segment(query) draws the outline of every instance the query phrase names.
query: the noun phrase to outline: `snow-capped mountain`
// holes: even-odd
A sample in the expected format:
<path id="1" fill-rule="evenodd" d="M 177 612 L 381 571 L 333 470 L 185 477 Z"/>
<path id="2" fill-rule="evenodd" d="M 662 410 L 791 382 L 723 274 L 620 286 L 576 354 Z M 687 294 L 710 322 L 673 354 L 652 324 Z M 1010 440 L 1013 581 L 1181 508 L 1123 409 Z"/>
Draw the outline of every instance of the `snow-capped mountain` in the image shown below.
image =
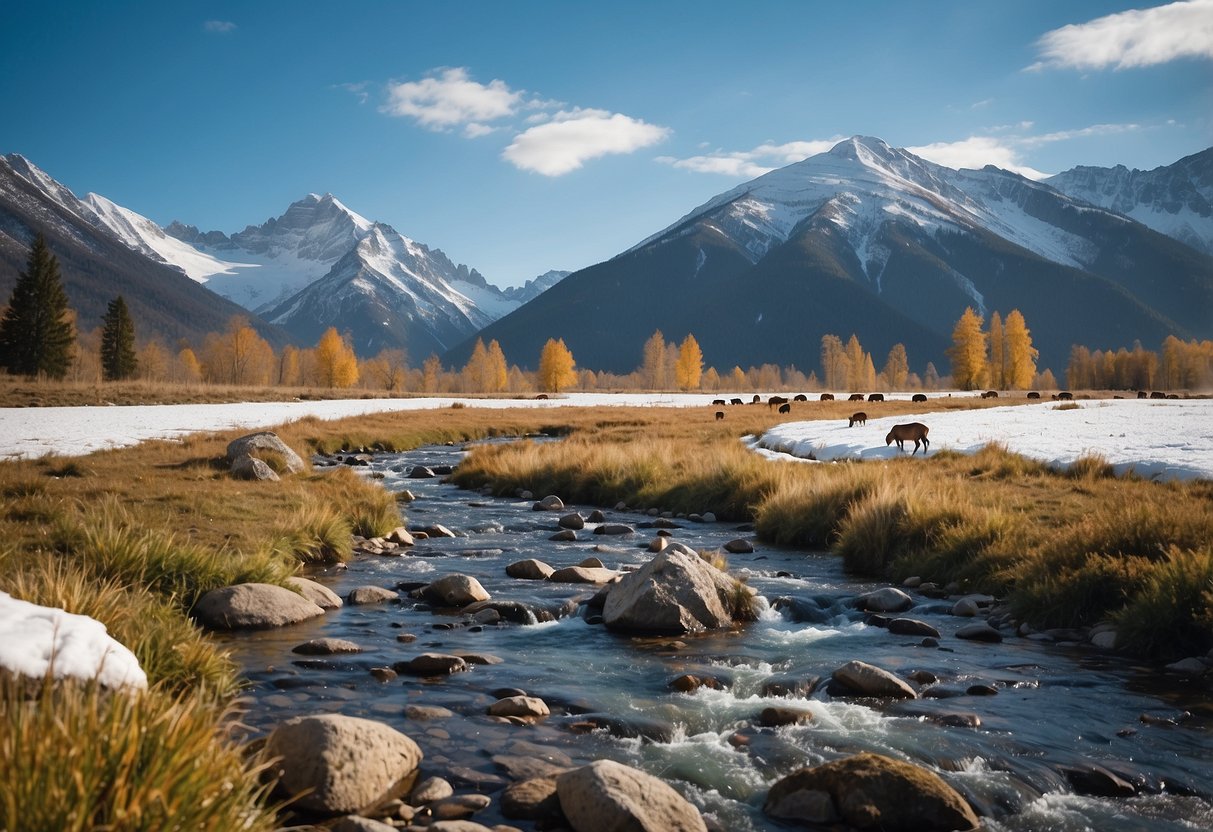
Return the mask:
<path id="1" fill-rule="evenodd" d="M 508 287 L 503 290 L 503 294 L 510 300 L 517 301 L 520 305 L 528 302 L 556 284 L 572 273 L 566 270 L 550 270 L 526 282 L 521 287 Z"/>
<path id="2" fill-rule="evenodd" d="M 233 315 L 248 314 L 240 307 L 211 293 L 167 263 L 172 260 L 200 270 L 210 267 L 195 251 L 162 233 L 151 221 L 91 193 L 84 201 L 21 155 L 11 154 L 0 158 L 0 293 L 5 298 L 25 264 L 31 239 L 41 231 L 58 259 L 67 295 L 83 332 L 99 325 L 108 303 L 121 294 L 132 312 L 140 339 L 158 336 L 171 346 L 182 337 L 197 342 L 206 332 L 222 330 Z M 253 324 L 274 344 L 286 343 L 285 333 L 253 317 Z"/>
<path id="3" fill-rule="evenodd" d="M 1213 260 L 1128 218 L 998 168 L 958 171 L 929 162 L 875 138 L 854 137 L 823 153 L 766 174 L 715 197 L 613 259 L 571 275 L 530 304 L 488 327 L 480 337 L 498 339 L 508 354 L 537 354 L 543 338 L 563 336 L 580 364 L 625 372 L 640 363 L 641 343 L 658 327 L 669 340 L 693 332 L 713 366 L 793 363 L 806 369 L 816 366 L 822 334 L 856 335 L 879 361 L 894 343 L 903 342 L 918 369 L 930 359 L 944 369 L 951 330 L 966 305 L 986 314 L 1018 308 L 1025 315 L 1046 366 L 1063 369 L 1072 343 L 1115 348 L 1137 339 L 1156 344 L 1167 334 L 1208 337 L 1213 327 Z M 466 343 L 448 357 L 456 363 L 471 347 Z"/>
<path id="4" fill-rule="evenodd" d="M 1146 171 L 1126 168 L 1123 164 L 1111 167 L 1078 166 L 1045 180 L 1051 186 L 1075 198 L 1119 212 L 1208 254 L 1213 254 L 1213 147 L 1181 159 L 1173 164 Z"/>

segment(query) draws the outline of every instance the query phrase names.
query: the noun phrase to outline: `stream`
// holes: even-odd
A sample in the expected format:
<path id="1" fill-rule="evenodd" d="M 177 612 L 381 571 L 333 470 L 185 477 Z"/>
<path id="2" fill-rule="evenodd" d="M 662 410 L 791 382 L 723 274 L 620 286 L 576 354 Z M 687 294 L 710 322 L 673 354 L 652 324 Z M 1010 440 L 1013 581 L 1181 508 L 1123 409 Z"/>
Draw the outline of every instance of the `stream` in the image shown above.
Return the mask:
<path id="1" fill-rule="evenodd" d="M 937 647 L 874 625 L 849 603 L 859 594 L 884 586 L 847 577 L 834 555 L 764 545 L 739 524 L 673 520 L 672 539 L 710 551 L 739 536 L 754 543 L 754 553 L 728 555 L 728 567 L 766 599 L 758 620 L 731 631 L 675 638 L 620 635 L 587 620 L 582 606 L 598 587 L 508 578 L 505 566 L 532 557 L 559 569 L 595 556 L 612 569 L 637 568 L 653 556 L 646 548 L 657 532 L 647 514 L 604 509 L 608 521 L 634 527 L 634 535 L 594 535 L 590 523 L 573 542 L 551 542 L 560 515 L 594 506 L 569 506 L 565 512 L 532 512 L 533 499 L 492 498 L 431 479 L 408 479 L 413 465 L 457 465 L 465 450 L 457 447 L 426 447 L 400 454 L 376 454 L 366 471 L 391 490 L 409 489 L 417 499 L 404 508 L 410 530 L 440 523 L 458 536 L 420 540 L 402 557 L 361 555 L 347 565 L 308 574 L 344 597 L 355 587 L 423 584 L 453 572 L 475 577 L 496 601 L 510 600 L 563 616 L 539 623 L 478 623 L 451 611 L 437 610 L 401 591 L 401 603 L 342 607 L 314 620 L 281 629 L 218 635 L 250 680 L 243 721 L 259 733 L 290 717 L 332 711 L 382 721 L 412 737 L 424 751 L 421 775 L 446 777 L 459 792 L 499 793 L 531 759 L 567 766 L 609 757 L 665 779 L 726 831 L 786 829 L 760 811 L 770 785 L 795 769 L 871 750 L 932 768 L 965 796 L 991 831 L 1213 830 L 1213 713 L 1205 687 L 1115 655 L 1008 635 L 1000 644 L 964 641 L 953 634 L 974 619 L 951 616 L 953 600 L 928 598 L 908 589 L 916 605 L 903 615 L 928 623 L 942 633 Z M 902 701 L 832 697 L 826 692 L 832 671 L 857 658 L 907 678 L 917 670 L 919 699 Z M 371 671 L 427 652 L 471 654 L 502 659 L 448 677 L 378 679 Z M 545 700 L 553 714 L 533 725 L 509 724 L 485 714 L 497 697 L 521 691 Z M 1113 772 L 1136 788 L 1134 797 L 1079 795 L 1064 770 L 1089 771 L 1094 765 Z M 336 657 L 292 654 L 296 645 L 321 637 L 353 640 L 364 652 Z M 813 718 L 804 724 L 760 728 L 758 716 L 770 704 L 808 708 Z M 688 694 L 671 691 L 670 680 L 688 673 L 720 682 Z M 534 828 L 533 822 L 505 819 L 496 800 L 473 820 Z M 782 698 L 762 695 L 772 681 L 801 692 L 820 679 L 811 693 Z"/>

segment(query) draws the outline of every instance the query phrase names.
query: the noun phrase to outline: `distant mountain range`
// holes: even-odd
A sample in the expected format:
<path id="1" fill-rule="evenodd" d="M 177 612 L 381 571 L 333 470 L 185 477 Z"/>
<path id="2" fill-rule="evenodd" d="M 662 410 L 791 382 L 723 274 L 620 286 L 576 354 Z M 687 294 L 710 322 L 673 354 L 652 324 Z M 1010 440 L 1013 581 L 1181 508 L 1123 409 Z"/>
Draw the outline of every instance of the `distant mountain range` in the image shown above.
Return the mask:
<path id="1" fill-rule="evenodd" d="M 952 328 L 967 305 L 986 315 L 1018 309 L 1025 315 L 1043 366 L 1064 370 L 1073 343 L 1101 349 L 1128 346 L 1136 339 L 1155 347 L 1167 336 L 1213 338 L 1213 257 L 1142 223 L 1147 220 L 1190 239 L 1213 237 L 1213 225 L 1197 197 L 1209 181 L 1210 150 L 1149 174 L 1154 183 L 1175 179 L 1169 190 L 1191 195 L 1183 205 L 1158 197 L 1160 187 L 1129 176 L 1115 211 L 999 168 L 953 171 L 870 137 L 853 137 L 824 153 L 766 174 L 715 197 L 613 259 L 572 274 L 532 302 L 489 325 L 477 337 L 498 339 L 510 360 L 534 360 L 547 337 L 563 337 L 580 365 L 625 373 L 640 364 L 643 341 L 657 328 L 675 342 L 692 332 L 703 347 L 706 364 L 722 369 L 771 363 L 817 368 L 822 334 L 857 335 L 879 366 L 894 343 L 903 342 L 916 372 L 932 360 L 945 373 Z M 472 350 L 470 340 L 446 355 L 449 363 L 460 364 Z M 1183 223 L 1168 221 L 1171 209 L 1184 215 Z M 1130 220 L 1125 211 L 1137 211 L 1143 221 Z"/>
<path id="2" fill-rule="evenodd" d="M 387 348 L 404 348 L 416 364 L 432 353 L 441 354 L 497 318 L 530 300 L 569 272 L 549 272 L 521 286 L 503 290 L 487 282 L 477 270 L 453 263 L 444 253 L 403 236 L 389 226 L 360 216 L 331 195 L 311 194 L 289 206 L 284 215 L 229 235 L 173 222 L 166 228 L 95 193 L 80 199 L 27 160 L 15 154 L 5 157 L 0 179 L 0 291 L 8 292 L 24 262 L 24 252 L 34 231 L 51 229 L 79 243 L 82 232 L 64 233 L 68 225 L 86 226 L 91 247 L 112 264 L 108 270 L 88 269 L 91 280 L 77 273 L 71 257 L 63 265 L 70 299 L 87 298 L 80 310 L 84 326 L 95 325 L 109 300 L 131 281 L 118 278 L 131 270 L 150 275 L 173 273 L 157 291 L 204 299 L 217 312 L 198 318 L 187 300 L 156 299 L 162 318 L 172 318 L 174 307 L 182 308 L 182 320 L 171 327 L 152 326 L 153 332 L 197 339 L 198 334 L 221 329 L 232 314 L 250 314 L 279 343 L 314 344 L 328 326 L 350 333 L 356 352 L 367 357 Z M 150 290 L 140 284 L 127 299 L 137 323 L 144 315 L 139 306 Z M 114 255 L 117 244 L 137 257 Z"/>

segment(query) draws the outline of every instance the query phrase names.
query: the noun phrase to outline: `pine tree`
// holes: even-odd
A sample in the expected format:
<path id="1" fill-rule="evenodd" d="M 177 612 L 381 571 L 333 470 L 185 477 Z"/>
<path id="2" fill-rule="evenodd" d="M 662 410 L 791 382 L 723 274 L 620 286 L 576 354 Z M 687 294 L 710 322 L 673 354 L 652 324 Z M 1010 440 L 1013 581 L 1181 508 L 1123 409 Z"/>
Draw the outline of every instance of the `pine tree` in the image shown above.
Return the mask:
<path id="1" fill-rule="evenodd" d="M 953 347 L 947 350 L 952 362 L 952 384 L 961 390 L 972 390 L 985 386 L 988 373 L 986 346 L 987 335 L 982 331 L 983 318 L 967 306 L 953 331 Z"/>
<path id="2" fill-rule="evenodd" d="M 678 385 L 682 390 L 699 390 L 703 367 L 703 358 L 701 349 L 693 335 L 688 334 L 679 348 L 676 369 L 676 376 Z"/>
<path id="3" fill-rule="evenodd" d="M 54 379 L 65 377 L 71 363 L 75 335 L 69 314 L 67 297 L 62 286 L 57 258 L 50 252 L 43 235 L 38 234 L 33 241 L 25 271 L 19 275 L 0 325 L 0 365 L 10 373 L 31 376 L 42 374 Z"/>
<path id="4" fill-rule="evenodd" d="M 577 380 L 573 355 L 562 339 L 549 339 L 542 349 L 539 363 L 538 380 L 540 388 L 546 392 L 557 393 L 563 388 L 575 384 Z"/>
<path id="5" fill-rule="evenodd" d="M 103 378 L 109 381 L 126 379 L 134 376 L 138 369 L 139 362 L 135 350 L 135 335 L 134 326 L 123 297 L 120 295 L 108 304 L 103 320 L 101 347 L 101 357 Z"/>

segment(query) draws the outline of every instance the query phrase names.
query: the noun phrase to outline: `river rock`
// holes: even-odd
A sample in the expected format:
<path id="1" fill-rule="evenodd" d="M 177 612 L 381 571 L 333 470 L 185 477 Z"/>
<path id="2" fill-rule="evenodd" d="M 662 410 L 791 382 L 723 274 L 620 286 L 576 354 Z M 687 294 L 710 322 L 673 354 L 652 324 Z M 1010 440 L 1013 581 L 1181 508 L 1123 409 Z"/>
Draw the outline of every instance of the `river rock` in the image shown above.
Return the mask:
<path id="1" fill-rule="evenodd" d="M 631 534 L 635 532 L 634 528 L 628 525 L 616 523 L 604 523 L 597 526 L 593 531 L 594 534 L 617 536 Z"/>
<path id="2" fill-rule="evenodd" d="M 279 778 L 278 788 L 293 799 L 293 807 L 328 814 L 362 814 L 379 804 L 403 794 L 415 779 L 422 756 L 421 750 L 409 737 L 380 722 L 334 714 L 292 718 L 274 728 L 266 743 L 266 756 L 280 758 L 274 766 Z"/>
<path id="3" fill-rule="evenodd" d="M 236 459 L 231 465 L 230 472 L 235 479 L 251 481 L 261 481 L 276 482 L 280 481 L 279 475 L 265 462 L 261 459 L 249 456 L 244 456 Z"/>
<path id="4" fill-rule="evenodd" d="M 692 693 L 702 687 L 717 690 L 724 690 L 727 686 L 717 678 L 692 674 L 683 674 L 667 682 L 667 687 L 677 692 Z"/>
<path id="5" fill-rule="evenodd" d="M 446 654 L 426 653 L 407 661 L 398 662 L 392 665 L 392 669 L 399 673 L 405 673 L 410 675 L 427 676 L 448 675 L 453 673 L 466 671 L 470 668 L 468 664 L 462 657 Z"/>
<path id="6" fill-rule="evenodd" d="M 428 706 L 416 704 L 410 704 L 405 706 L 403 713 L 407 718 L 418 720 L 428 720 L 449 718 L 454 716 L 454 712 L 449 709 L 439 706 Z"/>
<path id="7" fill-rule="evenodd" d="M 1201 659 L 1197 657 L 1190 657 L 1166 665 L 1166 670 L 1170 672 L 1187 676 L 1202 676 L 1209 670 L 1209 666 Z"/>
<path id="8" fill-rule="evenodd" d="M 1002 634 L 997 630 L 984 622 L 976 622 L 971 624 L 964 626 L 957 630 L 956 637 L 962 639 L 994 643 L 1001 642 L 1003 638 Z"/>
<path id="9" fill-rule="evenodd" d="M 476 822 L 460 819 L 449 819 L 445 820 L 437 820 L 425 827 L 426 832 L 510 832 L 511 827 L 496 827 L 490 828 Z"/>
<path id="10" fill-rule="evenodd" d="M 585 521 L 579 513 L 570 513 L 560 517 L 558 521 L 558 526 L 565 529 L 578 530 L 585 528 Z"/>
<path id="11" fill-rule="evenodd" d="M 1101 766 L 1094 764 L 1081 764 L 1073 766 L 1064 766 L 1060 769 L 1076 793 L 1100 797 L 1130 797 L 1136 794 L 1137 790 L 1132 784 L 1116 774 Z"/>
<path id="12" fill-rule="evenodd" d="M 890 633 L 899 635 L 920 636 L 939 638 L 940 634 L 938 630 L 932 626 L 919 620 L 906 618 L 897 618 L 888 621 L 888 629 Z"/>
<path id="13" fill-rule="evenodd" d="M 466 794 L 464 795 L 455 795 L 429 804 L 429 809 L 436 821 L 443 821 L 462 820 L 488 807 L 491 803 L 491 797 L 481 794 Z"/>
<path id="14" fill-rule="evenodd" d="M 914 605 L 911 597 L 903 591 L 893 587 L 886 587 L 859 596 L 856 600 L 857 606 L 861 609 L 874 612 L 901 612 L 909 609 Z"/>
<path id="15" fill-rule="evenodd" d="M 661 536 L 657 536 L 649 543 L 647 548 L 650 553 L 658 553 L 664 550 L 668 545 L 667 538 Z"/>
<path id="16" fill-rule="evenodd" d="M 975 600 L 968 598 L 962 598 L 953 605 L 952 611 L 952 615 L 963 617 L 973 617 L 979 614 L 980 609 Z"/>
<path id="17" fill-rule="evenodd" d="M 293 653 L 304 655 L 328 655 L 358 653 L 362 651 L 361 647 L 355 643 L 347 640 L 332 638 L 322 638 L 310 640 L 291 649 Z"/>
<path id="18" fill-rule="evenodd" d="M 415 546 L 415 540 L 405 527 L 402 526 L 395 529 L 387 535 L 386 539 L 390 542 L 405 546 Z"/>
<path id="19" fill-rule="evenodd" d="M 763 697 L 809 697 L 821 682 L 820 677 L 813 675 L 804 676 L 789 674 L 778 674 L 767 678 L 763 683 L 759 695 Z"/>
<path id="20" fill-rule="evenodd" d="M 346 601 L 351 605 L 370 605 L 400 601 L 397 592 L 377 586 L 368 585 L 357 587 L 347 594 Z"/>
<path id="21" fill-rule="evenodd" d="M 397 832 L 395 827 L 381 821 L 357 815 L 349 815 L 342 818 L 331 827 L 331 832 Z"/>
<path id="22" fill-rule="evenodd" d="M 323 614 L 324 610 L 318 605 L 285 587 L 260 583 L 246 583 L 212 590 L 201 596 L 193 608 L 193 615 L 203 625 L 212 629 L 267 629 L 295 623 Z"/>
<path id="23" fill-rule="evenodd" d="M 556 781 L 557 775 L 553 775 L 518 781 L 508 786 L 501 795 L 500 802 L 502 812 L 506 818 L 524 820 L 540 820 L 557 814 L 560 810 Z"/>
<path id="24" fill-rule="evenodd" d="M 512 696 L 500 699 L 489 706 L 487 713 L 492 716 L 511 717 L 518 717 L 526 719 L 538 719 L 550 715 L 550 710 L 544 701 L 538 697 L 524 696 Z"/>
<path id="25" fill-rule="evenodd" d="M 555 542 L 573 542 L 577 540 L 577 536 L 574 530 L 568 529 L 562 529 L 549 537 L 549 540 Z"/>
<path id="26" fill-rule="evenodd" d="M 613 629 L 661 634 L 675 634 L 728 627 L 740 611 L 737 607 L 740 600 L 749 603 L 748 589 L 698 557 L 667 550 L 659 554 L 638 570 L 625 574 L 608 594 L 603 612 L 604 624 Z"/>
<path id="27" fill-rule="evenodd" d="M 771 706 L 763 709 L 759 716 L 759 724 L 765 727 L 775 727 L 794 724 L 802 724 L 812 720 L 813 714 L 806 709 L 781 706 Z"/>
<path id="28" fill-rule="evenodd" d="M 910 685 L 890 672 L 862 661 L 852 661 L 833 672 L 832 678 L 857 694 L 863 696 L 906 698 L 912 699 L 917 698 L 917 693 Z"/>
<path id="29" fill-rule="evenodd" d="M 233 465 L 242 457 L 257 457 L 261 454 L 268 453 L 276 454 L 282 459 L 289 473 L 299 473 L 304 471 L 306 466 L 301 458 L 272 431 L 264 431 L 243 436 L 232 441 L 226 448 L 226 460 Z"/>
<path id="30" fill-rule="evenodd" d="M 451 574 L 443 577 L 427 585 L 422 591 L 423 597 L 432 602 L 451 607 L 463 607 L 478 602 L 490 600 L 490 596 L 476 578 L 460 574 Z"/>
<path id="31" fill-rule="evenodd" d="M 287 578 L 285 582 L 287 586 L 297 591 L 299 595 L 326 610 L 342 607 L 344 602 L 336 593 L 322 584 L 302 577 L 293 576 Z"/>
<path id="32" fill-rule="evenodd" d="M 618 577 L 619 573 L 611 569 L 579 566 L 571 566 L 556 570 L 547 578 L 549 582 L 560 583 L 606 584 L 612 582 Z"/>
<path id="33" fill-rule="evenodd" d="M 723 547 L 726 552 L 737 554 L 752 553 L 754 550 L 753 544 L 748 540 L 741 538 L 726 542 Z"/>
<path id="34" fill-rule="evenodd" d="M 418 783 L 409 795 L 407 802 L 412 806 L 421 806 L 436 801 L 445 799 L 454 795 L 454 789 L 448 781 L 440 777 L 432 776 Z"/>
<path id="35" fill-rule="evenodd" d="M 798 771 L 776 782 L 770 789 L 763 810 L 770 817 L 807 824 L 835 824 L 841 822 L 860 830 L 877 829 L 887 832 L 948 832 L 978 828 L 978 819 L 965 799 L 936 774 L 922 767 L 875 754 L 863 753 L 851 757 Z"/>
<path id="36" fill-rule="evenodd" d="M 558 496 L 550 495 L 533 504 L 533 511 L 561 511 L 565 507 L 563 502 Z"/>
<path id="37" fill-rule="evenodd" d="M 435 472 L 429 467 L 421 465 L 414 465 L 407 474 L 407 478 L 412 479 L 432 478 L 436 476 Z"/>
<path id="38" fill-rule="evenodd" d="M 660 832 L 707 832 L 707 828 L 698 810 L 669 785 L 649 774 L 610 760 L 599 760 L 589 765 L 566 772 L 557 778 L 557 796 L 563 812 L 576 832 L 606 832 L 610 830 L 627 830 Z"/>

